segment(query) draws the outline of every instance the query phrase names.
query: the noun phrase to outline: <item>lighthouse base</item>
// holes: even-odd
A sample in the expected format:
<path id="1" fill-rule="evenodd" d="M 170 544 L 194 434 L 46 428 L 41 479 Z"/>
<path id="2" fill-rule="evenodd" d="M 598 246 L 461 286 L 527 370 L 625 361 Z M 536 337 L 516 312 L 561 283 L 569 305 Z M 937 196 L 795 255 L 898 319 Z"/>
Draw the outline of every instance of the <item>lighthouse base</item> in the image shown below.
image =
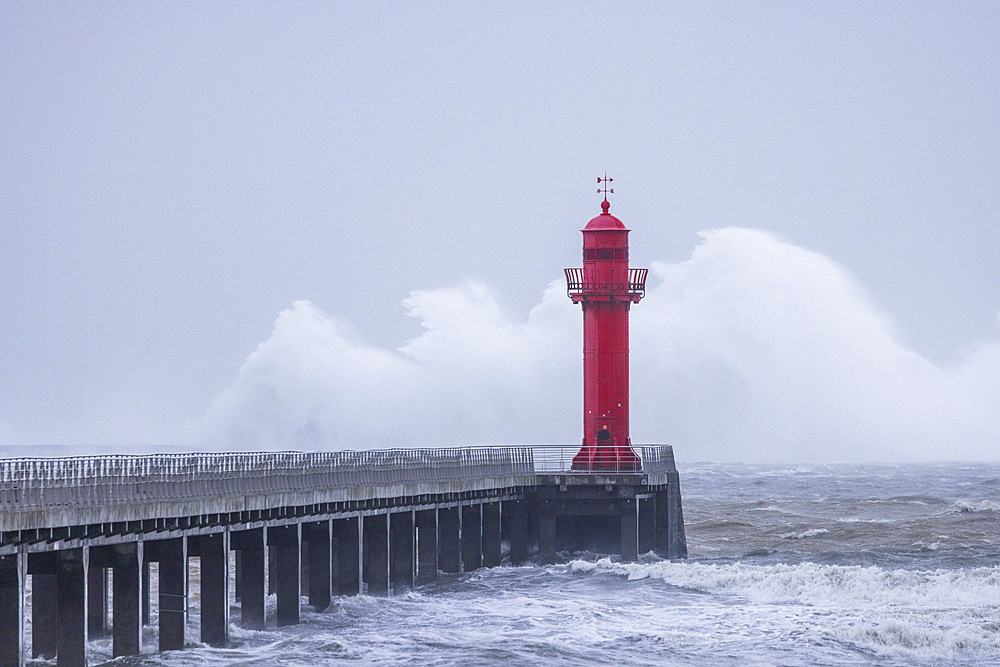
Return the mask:
<path id="1" fill-rule="evenodd" d="M 620 446 L 599 444 L 601 445 L 584 445 L 574 457 L 572 463 L 572 471 L 579 471 L 613 473 L 620 473 L 639 472 L 642 468 L 640 459 L 629 445 Z"/>
<path id="2" fill-rule="evenodd" d="M 664 558 L 678 559 L 687 557 L 678 477 L 676 472 L 654 475 L 622 473 L 592 474 L 539 475 L 537 488 L 538 557 L 541 562 L 555 562 L 561 552 L 588 551 L 620 555 L 626 561 L 636 560 L 640 554 L 653 552 Z M 655 477 L 655 483 L 650 483 L 650 477 Z"/>

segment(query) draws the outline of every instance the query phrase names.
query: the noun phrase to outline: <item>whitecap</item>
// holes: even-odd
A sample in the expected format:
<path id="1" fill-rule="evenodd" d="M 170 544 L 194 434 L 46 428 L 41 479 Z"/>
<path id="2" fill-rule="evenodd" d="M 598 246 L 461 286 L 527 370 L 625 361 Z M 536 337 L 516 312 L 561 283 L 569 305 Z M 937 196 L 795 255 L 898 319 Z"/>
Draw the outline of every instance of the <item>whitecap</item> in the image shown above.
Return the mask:
<path id="1" fill-rule="evenodd" d="M 801 539 L 829 533 L 829 530 L 824 528 L 816 528 L 797 533 L 793 532 L 784 533 L 777 535 L 781 539 Z"/>

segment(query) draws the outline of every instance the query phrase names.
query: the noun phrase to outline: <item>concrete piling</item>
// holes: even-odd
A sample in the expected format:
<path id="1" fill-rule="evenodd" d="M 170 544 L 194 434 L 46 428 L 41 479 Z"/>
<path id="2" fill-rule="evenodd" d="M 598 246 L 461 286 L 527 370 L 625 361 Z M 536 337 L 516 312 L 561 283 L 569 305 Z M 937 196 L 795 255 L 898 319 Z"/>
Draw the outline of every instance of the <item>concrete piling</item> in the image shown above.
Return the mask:
<path id="1" fill-rule="evenodd" d="M 654 549 L 655 526 L 655 497 L 651 495 L 647 495 L 642 497 L 637 498 L 638 524 L 638 553 L 643 554 L 648 553 Z"/>
<path id="2" fill-rule="evenodd" d="M 229 528 L 221 532 L 206 534 L 199 537 L 199 547 L 201 563 L 201 606 L 201 641 L 213 646 L 223 646 L 227 644 L 229 637 Z"/>
<path id="3" fill-rule="evenodd" d="M 303 535 L 307 537 L 306 546 L 302 553 L 308 554 L 309 570 L 308 568 L 308 587 L 309 603 L 316 611 L 322 611 L 329 606 L 331 599 L 331 520 L 325 520 L 303 524 Z"/>
<path id="4" fill-rule="evenodd" d="M 481 545 L 482 549 L 482 566 L 487 567 L 495 567 L 501 564 L 501 502 L 490 502 L 481 504 L 482 512 Z"/>
<path id="5" fill-rule="evenodd" d="M 415 551 L 414 546 L 415 536 L 413 511 L 393 512 L 389 515 L 390 527 L 390 582 L 392 592 L 399 593 L 412 588 L 414 583 L 415 561 L 414 563 Z"/>
<path id="6" fill-rule="evenodd" d="M 337 550 L 335 584 L 335 590 L 338 595 L 356 595 L 360 592 L 361 540 L 359 526 L 360 518 L 356 516 L 348 518 L 334 520 L 333 527 Z"/>
<path id="7" fill-rule="evenodd" d="M 238 568 L 241 573 L 239 577 L 241 620 L 242 627 L 258 630 L 265 628 L 265 564 L 266 528 L 262 527 L 239 532 Z"/>
<path id="8" fill-rule="evenodd" d="M 80 547 L 56 552 L 58 557 L 56 583 L 57 646 L 56 650 L 57 666 L 73 666 L 86 665 L 87 631 L 87 575 L 89 547 Z"/>
<path id="9" fill-rule="evenodd" d="M 27 555 L 23 550 L 0 558 L 0 667 L 20 667 L 24 665 L 26 605 Z"/>
<path id="10" fill-rule="evenodd" d="M 114 546 L 112 574 L 113 582 L 113 657 L 136 655 L 141 652 L 143 582 L 143 541 Z"/>
<path id="11" fill-rule="evenodd" d="M 88 573 L 88 637 L 93 638 L 104 636 L 106 632 L 107 620 L 108 588 L 107 583 L 108 576 L 106 568 L 95 564 L 91 562 Z"/>
<path id="12" fill-rule="evenodd" d="M 528 532 L 526 503 L 522 499 L 502 502 L 501 522 L 503 531 L 509 541 L 509 555 L 511 564 L 516 565 L 524 564 L 528 557 Z"/>
<path id="13" fill-rule="evenodd" d="M 436 580 L 438 571 L 438 556 L 437 509 L 415 511 L 415 524 L 417 539 L 417 567 L 416 582 L 419 586 Z"/>
<path id="14" fill-rule="evenodd" d="M 440 571 L 446 573 L 457 573 L 461 571 L 460 528 L 461 522 L 460 507 L 443 507 L 438 509 L 438 561 Z"/>
<path id="15" fill-rule="evenodd" d="M 298 624 L 300 620 L 300 596 L 301 592 L 300 563 L 301 523 L 276 527 L 268 530 L 268 538 L 276 554 L 274 566 L 275 572 L 275 586 L 277 599 L 276 620 L 278 626 Z"/>
<path id="16" fill-rule="evenodd" d="M 462 566 L 464 572 L 470 572 L 482 567 L 482 504 L 464 504 L 461 509 L 461 536 Z"/>
<path id="17" fill-rule="evenodd" d="M 368 595 L 387 595 L 389 591 L 389 554 L 388 514 L 381 513 L 363 517 L 364 543 L 364 580 L 367 585 Z"/>
<path id="18" fill-rule="evenodd" d="M 159 651 L 180 649 L 184 647 L 187 616 L 188 586 L 187 566 L 188 552 L 188 540 L 185 536 L 155 542 L 158 559 Z"/>
<path id="19" fill-rule="evenodd" d="M 29 565 L 31 576 L 32 591 L 31 612 L 32 621 L 31 642 L 31 654 L 33 658 L 52 658 L 56 656 L 58 645 L 58 633 L 53 630 L 58 628 L 57 604 L 57 576 L 54 569 L 44 572 L 40 572 L 32 568 L 36 559 L 29 557 Z M 43 566 L 40 562 L 38 567 Z"/>

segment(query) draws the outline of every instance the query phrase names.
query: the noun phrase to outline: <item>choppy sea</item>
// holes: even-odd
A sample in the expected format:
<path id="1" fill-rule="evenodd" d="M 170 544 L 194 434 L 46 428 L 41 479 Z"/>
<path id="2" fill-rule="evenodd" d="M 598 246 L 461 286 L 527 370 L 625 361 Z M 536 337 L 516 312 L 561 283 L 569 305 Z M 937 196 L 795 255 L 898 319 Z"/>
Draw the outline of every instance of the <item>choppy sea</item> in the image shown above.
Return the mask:
<path id="1" fill-rule="evenodd" d="M 345 663 L 435 665 L 599 665 L 971 665 L 1000 664 L 1000 464 L 805 465 L 680 464 L 689 560 L 671 563 L 648 554 L 630 565 L 596 553 L 565 553 L 560 564 L 499 568 L 443 577 L 434 584 L 400 596 L 338 598 L 329 609 L 317 613 L 304 604 L 301 626 L 256 632 L 240 629 L 238 606 L 233 606 L 232 647 L 220 649 L 195 644 L 186 650 L 117 660 L 114 665 L 321 665 Z M 110 639 L 91 642 L 93 663 L 110 659 Z M 155 649 L 155 623 L 146 632 L 147 651 Z M 192 614 L 190 637 L 198 637 L 197 616 Z"/>

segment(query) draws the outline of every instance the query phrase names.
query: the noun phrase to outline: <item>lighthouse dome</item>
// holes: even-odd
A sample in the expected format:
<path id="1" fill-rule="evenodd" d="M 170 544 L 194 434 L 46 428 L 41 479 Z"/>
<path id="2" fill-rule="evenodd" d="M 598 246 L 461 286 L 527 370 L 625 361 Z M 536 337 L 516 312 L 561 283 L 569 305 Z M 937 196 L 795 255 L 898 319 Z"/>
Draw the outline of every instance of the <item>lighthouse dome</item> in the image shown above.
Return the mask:
<path id="1" fill-rule="evenodd" d="M 625 230 L 626 228 L 622 221 L 609 213 L 610 204 L 606 199 L 601 203 L 602 209 L 602 213 L 590 220 L 583 231 L 616 230 Z"/>

